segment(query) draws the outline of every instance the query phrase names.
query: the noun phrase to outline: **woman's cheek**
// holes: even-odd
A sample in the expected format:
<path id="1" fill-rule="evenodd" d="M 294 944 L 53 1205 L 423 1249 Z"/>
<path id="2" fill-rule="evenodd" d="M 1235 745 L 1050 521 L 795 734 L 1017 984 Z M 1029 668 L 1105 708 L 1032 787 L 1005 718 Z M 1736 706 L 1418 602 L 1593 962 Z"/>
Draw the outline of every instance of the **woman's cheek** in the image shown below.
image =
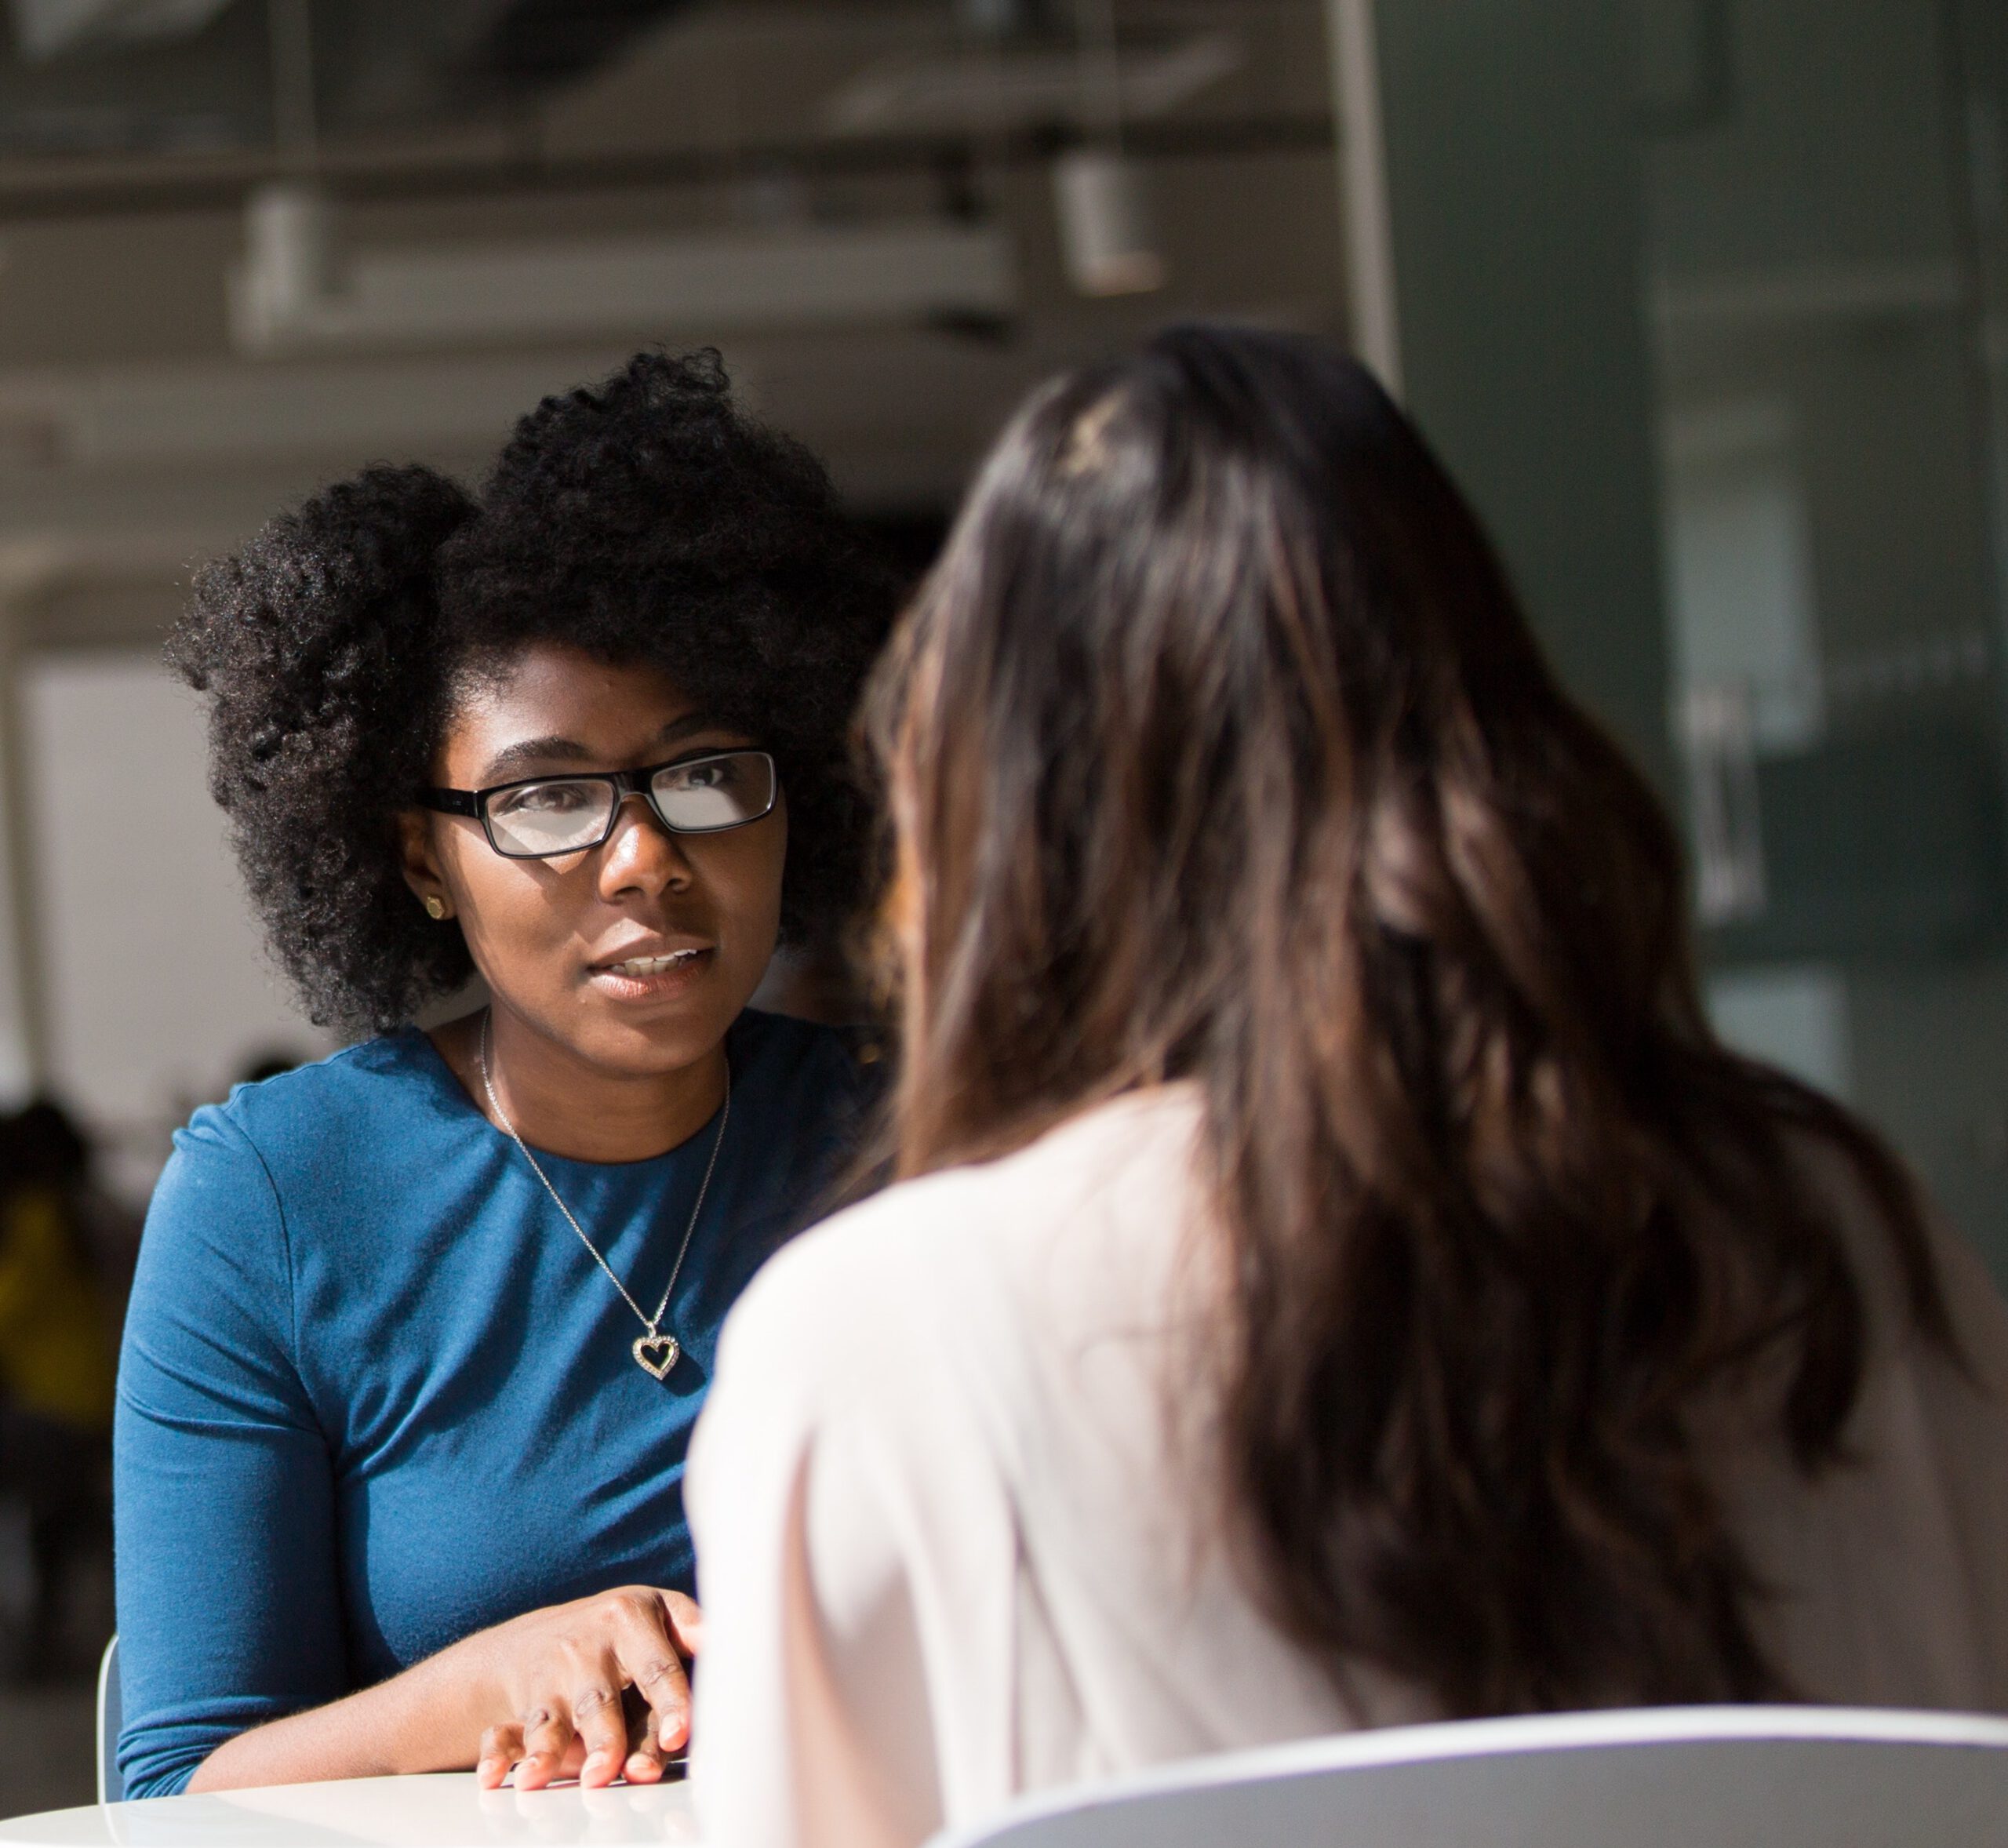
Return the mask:
<path id="1" fill-rule="evenodd" d="M 538 992 L 562 988 L 580 933 L 574 908 L 562 904 L 562 877 L 539 880 L 524 877 L 522 865 L 491 855 L 492 866 L 469 870 L 464 919 L 472 959 L 492 991 L 528 999 Z"/>
<path id="2" fill-rule="evenodd" d="M 747 852 L 734 871 L 731 920 L 748 940 L 762 944 L 763 957 L 770 953 L 773 939 L 777 935 L 784 879 L 788 836 L 784 809 L 777 807 L 775 814 L 744 832 L 741 839 Z"/>

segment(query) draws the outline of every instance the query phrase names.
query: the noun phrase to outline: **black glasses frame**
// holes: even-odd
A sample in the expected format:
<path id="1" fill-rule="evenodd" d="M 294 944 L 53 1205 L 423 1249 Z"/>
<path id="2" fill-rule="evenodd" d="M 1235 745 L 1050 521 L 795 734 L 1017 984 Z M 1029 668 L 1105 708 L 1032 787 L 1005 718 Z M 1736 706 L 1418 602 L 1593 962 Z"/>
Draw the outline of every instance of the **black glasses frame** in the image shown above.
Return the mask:
<path id="1" fill-rule="evenodd" d="M 501 857 L 518 859 L 544 859 L 595 850 L 611 838 L 625 801 L 631 795 L 642 796 L 660 825 L 671 834 L 697 835 L 725 832 L 757 822 L 772 813 L 779 795 L 778 768 L 770 751 L 744 748 L 701 753 L 634 769 L 601 773 L 554 773 L 519 779 L 474 791 L 435 787 L 421 792 L 419 805 L 439 813 L 478 819 L 491 849 Z M 597 839 L 580 845 L 529 854 L 504 847 L 497 839 L 487 810 L 492 800 L 518 788 L 555 782 L 593 782 L 611 786 L 614 795 L 606 827 Z M 653 777 L 670 769 L 686 769 L 722 759 L 759 757 L 767 766 L 771 793 L 761 813 L 712 827 L 693 828 L 673 824 L 664 813 L 651 785 Z"/>

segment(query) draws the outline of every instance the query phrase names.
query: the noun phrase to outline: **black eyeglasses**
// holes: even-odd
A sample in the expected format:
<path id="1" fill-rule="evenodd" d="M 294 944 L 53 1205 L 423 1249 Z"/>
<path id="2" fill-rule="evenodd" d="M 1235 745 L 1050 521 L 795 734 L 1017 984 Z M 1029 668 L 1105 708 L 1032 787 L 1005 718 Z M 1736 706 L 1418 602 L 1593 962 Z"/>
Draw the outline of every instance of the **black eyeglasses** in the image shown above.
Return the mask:
<path id="1" fill-rule="evenodd" d="M 748 749 L 718 752 L 634 770 L 528 779 L 474 791 L 432 788 L 419 798 L 422 806 L 441 813 L 478 818 L 493 849 L 506 857 L 527 859 L 548 857 L 596 848 L 610 838 L 621 805 L 629 795 L 642 795 L 664 828 L 675 834 L 713 834 L 747 825 L 770 813 L 778 795 L 775 760 L 766 751 Z"/>

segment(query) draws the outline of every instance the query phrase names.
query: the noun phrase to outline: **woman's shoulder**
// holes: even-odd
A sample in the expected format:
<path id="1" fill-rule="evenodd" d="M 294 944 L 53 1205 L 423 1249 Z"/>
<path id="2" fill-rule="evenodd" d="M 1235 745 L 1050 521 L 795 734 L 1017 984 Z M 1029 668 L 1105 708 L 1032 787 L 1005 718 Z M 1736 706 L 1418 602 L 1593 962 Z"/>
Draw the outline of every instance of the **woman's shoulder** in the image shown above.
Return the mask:
<path id="1" fill-rule="evenodd" d="M 1872 1359 L 1906 1352 L 1929 1353 L 1939 1347 L 1917 1315 L 1901 1239 L 1887 1206 L 1872 1188 L 1858 1159 L 1830 1140 L 1795 1131 L 1787 1143 L 1797 1173 L 1844 1253 L 1861 1294 Z M 1972 1241 L 1957 1228 L 1915 1175 L 1900 1169 L 1897 1177 L 1909 1190 L 1923 1241 L 1923 1257 L 1946 1308 L 1954 1348 L 1997 1395 L 2008 1394 L 2008 1304 Z"/>
<path id="2" fill-rule="evenodd" d="M 319 1060 L 307 1062 L 267 1078 L 233 1086 L 226 1100 L 195 1114 L 219 1115 L 252 1136 L 324 1115 L 329 1110 L 345 1114 L 374 1108 L 405 1110 L 414 1090 L 431 1090 L 450 1075 L 425 1032 L 409 1025 L 348 1045 Z"/>
<path id="3" fill-rule="evenodd" d="M 878 1090 L 876 1050 L 857 1033 L 790 1017 L 747 1009 L 734 1024 L 728 1037 L 734 1121 L 755 1133 L 736 1139 L 737 1161 L 753 1162 L 777 1210 L 772 1244 L 777 1246 L 828 1213 L 863 1148 Z"/>
<path id="4" fill-rule="evenodd" d="M 347 1046 L 328 1057 L 261 1080 L 237 1085 L 224 1102 L 199 1108 L 173 1140 L 179 1165 L 255 1159 L 277 1184 L 283 1177 L 297 1182 L 333 1164 L 380 1160 L 393 1148 L 444 1131 L 471 1108 L 423 1032 L 407 1028 Z"/>
<path id="5" fill-rule="evenodd" d="M 728 1322 L 727 1339 L 740 1330 L 738 1345 L 794 1355 L 797 1365 L 812 1367 L 827 1347 L 832 1365 L 851 1371 L 861 1345 L 891 1351 L 918 1341 L 931 1345 L 955 1329 L 977 1339 L 977 1322 L 993 1321 L 1008 1297 L 1021 1301 L 1071 1291 L 1077 1282 L 1126 1275 L 1143 1286 L 1177 1240 L 1177 1224 L 1191 1206 L 1188 1160 L 1197 1121 L 1196 1100 L 1177 1088 L 1114 1100 L 1072 1116 L 1012 1152 L 898 1183 L 840 1212 L 796 1239 L 764 1266 Z"/>
<path id="6" fill-rule="evenodd" d="M 226 1101 L 200 1108 L 173 1138 L 173 1152 L 155 1188 L 147 1214 L 134 1295 L 135 1313 L 154 1337 L 196 1298 L 236 1297 L 264 1307 L 260 1313 L 282 1320 L 299 1240 L 330 1213 L 350 1234 L 361 1221 L 353 1210 L 363 1192 L 376 1186 L 429 1108 L 445 1107 L 428 1094 L 446 1072 L 420 1034 L 388 1035 L 262 1081 L 237 1086 Z"/>

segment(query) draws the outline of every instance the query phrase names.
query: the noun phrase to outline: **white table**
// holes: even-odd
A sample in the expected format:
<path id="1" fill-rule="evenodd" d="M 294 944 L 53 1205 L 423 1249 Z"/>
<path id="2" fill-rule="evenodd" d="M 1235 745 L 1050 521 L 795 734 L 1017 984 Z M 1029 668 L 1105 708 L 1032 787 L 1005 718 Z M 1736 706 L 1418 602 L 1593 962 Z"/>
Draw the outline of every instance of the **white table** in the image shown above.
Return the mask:
<path id="1" fill-rule="evenodd" d="M 584 1791 L 573 1784 L 535 1792 L 482 1792 L 471 1773 L 302 1784 L 83 1807 L 0 1821 L 0 1844 L 32 1848 L 494 1848 L 501 1844 L 675 1844 L 693 1848 L 700 1842 L 685 1782 Z"/>

